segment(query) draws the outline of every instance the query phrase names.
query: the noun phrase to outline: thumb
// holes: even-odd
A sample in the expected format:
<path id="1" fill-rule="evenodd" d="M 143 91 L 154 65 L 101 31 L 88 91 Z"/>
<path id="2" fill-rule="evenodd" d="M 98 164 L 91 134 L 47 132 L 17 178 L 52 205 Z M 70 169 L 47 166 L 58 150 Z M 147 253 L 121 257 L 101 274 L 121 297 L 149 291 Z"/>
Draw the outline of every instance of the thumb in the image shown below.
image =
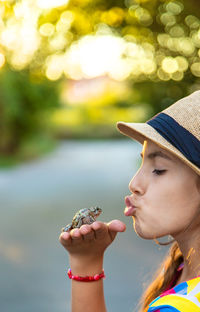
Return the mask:
<path id="1" fill-rule="evenodd" d="M 109 231 L 113 239 L 114 239 L 115 235 L 116 237 L 117 232 L 124 232 L 126 230 L 126 226 L 122 221 L 118 220 L 113 220 L 108 223 L 107 224 Z"/>

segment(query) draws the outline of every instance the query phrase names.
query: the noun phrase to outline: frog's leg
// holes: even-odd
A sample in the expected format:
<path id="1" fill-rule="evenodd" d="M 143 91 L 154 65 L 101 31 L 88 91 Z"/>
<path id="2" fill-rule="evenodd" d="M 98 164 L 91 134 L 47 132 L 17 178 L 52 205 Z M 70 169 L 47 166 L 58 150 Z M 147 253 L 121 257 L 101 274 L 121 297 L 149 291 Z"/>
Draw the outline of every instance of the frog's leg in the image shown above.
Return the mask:
<path id="1" fill-rule="evenodd" d="M 90 215 L 89 218 L 89 224 L 91 224 L 96 221 L 95 217 L 94 217 Z"/>
<path id="2" fill-rule="evenodd" d="M 63 232 L 67 232 L 71 230 L 72 228 L 72 224 L 70 224 L 66 225 L 65 227 L 63 227 L 61 231 Z"/>
<path id="3" fill-rule="evenodd" d="M 80 228 L 83 223 L 83 218 L 84 217 L 80 218 L 76 226 L 76 228 Z"/>

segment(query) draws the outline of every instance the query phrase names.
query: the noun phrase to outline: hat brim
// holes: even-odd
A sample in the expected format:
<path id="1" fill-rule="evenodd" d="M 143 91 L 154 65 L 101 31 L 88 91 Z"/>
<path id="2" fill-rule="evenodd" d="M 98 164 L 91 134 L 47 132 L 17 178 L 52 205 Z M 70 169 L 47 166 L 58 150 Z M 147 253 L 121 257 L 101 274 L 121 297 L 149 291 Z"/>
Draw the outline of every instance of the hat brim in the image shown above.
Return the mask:
<path id="1" fill-rule="evenodd" d="M 171 144 L 163 137 L 152 127 L 146 123 L 128 123 L 119 121 L 118 123 L 117 121 L 117 129 L 123 134 L 137 141 L 142 144 L 144 143 L 144 140 L 149 139 L 162 148 L 170 152 L 181 160 L 190 167 L 199 175 L 200 175 L 200 169 L 192 163 L 177 149 Z"/>

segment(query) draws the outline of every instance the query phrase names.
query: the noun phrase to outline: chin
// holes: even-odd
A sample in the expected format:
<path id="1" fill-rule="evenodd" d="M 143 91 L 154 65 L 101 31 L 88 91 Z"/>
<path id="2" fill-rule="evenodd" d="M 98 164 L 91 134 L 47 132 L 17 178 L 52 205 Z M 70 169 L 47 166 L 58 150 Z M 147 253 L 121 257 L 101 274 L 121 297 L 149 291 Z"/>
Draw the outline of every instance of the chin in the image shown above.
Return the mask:
<path id="1" fill-rule="evenodd" d="M 141 228 L 137 222 L 136 223 L 134 218 L 133 221 L 133 227 L 137 235 L 138 236 L 144 239 L 151 240 L 153 239 L 162 237 L 166 235 L 167 234 L 163 234 L 153 233 L 152 229 L 150 230 L 145 230 Z"/>

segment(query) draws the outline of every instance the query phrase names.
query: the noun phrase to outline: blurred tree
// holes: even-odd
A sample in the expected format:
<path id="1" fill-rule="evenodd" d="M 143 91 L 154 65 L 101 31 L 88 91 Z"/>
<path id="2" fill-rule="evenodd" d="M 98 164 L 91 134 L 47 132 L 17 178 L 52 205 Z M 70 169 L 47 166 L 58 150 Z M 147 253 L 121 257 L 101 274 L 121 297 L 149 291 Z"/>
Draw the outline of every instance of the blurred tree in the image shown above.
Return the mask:
<path id="1" fill-rule="evenodd" d="M 49 115 L 53 110 L 59 106 L 58 93 L 58 85 L 45 79 L 38 81 L 32 80 L 27 70 L 19 73 L 11 70 L 7 68 L 1 71 L 0 76 L 0 154 L 9 155 L 17 152 L 22 142 L 29 140 L 33 135 L 37 135 L 49 130 Z"/>
<path id="2" fill-rule="evenodd" d="M 104 133 L 114 133 L 114 122 L 118 119 L 130 121 L 142 121 L 161 110 L 180 98 L 195 90 L 200 88 L 200 19 L 199 2 L 195 0 L 81 0 L 39 0 L 35 1 L 19 0 L 5 0 L 0 2 L 0 126 L 1 133 L 0 142 L 0 153 L 9 154 L 15 153 L 24 141 L 28 141 L 33 136 L 42 133 L 49 128 L 50 116 L 56 107 L 60 108 L 53 117 L 60 125 L 65 136 L 65 126 L 73 127 L 77 131 L 77 124 L 81 125 L 79 134 L 84 133 L 82 126 L 87 124 L 95 127 L 112 125 L 112 130 L 104 128 Z M 67 89 L 71 81 L 83 81 L 105 76 L 122 84 L 128 82 L 131 92 L 127 91 L 128 96 L 117 94 L 113 97 L 112 90 L 104 94 L 97 93 L 99 98 L 89 101 L 83 99 L 86 88 L 77 85 L 73 86 L 76 97 L 78 92 L 82 102 L 70 106 L 70 95 L 61 107 L 59 103 L 60 82 L 67 82 L 63 88 Z M 92 94 L 96 87 L 102 90 L 102 85 L 94 85 L 88 88 L 88 93 Z M 88 136 L 98 132 L 88 128 Z"/>
<path id="3" fill-rule="evenodd" d="M 200 40 L 200 14 L 198 1 L 170 0 L 112 0 L 108 1 L 100 0 L 93 1 L 89 0 L 59 0 L 49 1 L 45 0 L 31 1 L 22 0 L 18 1 L 8 0 L 0 3 L 1 31 L 0 65 L 7 61 L 13 67 L 18 70 L 29 68 L 32 74 L 44 76 L 51 80 L 58 80 L 62 78 L 78 79 L 85 78 L 88 74 L 88 70 L 84 71 L 87 60 L 85 54 L 89 53 L 89 38 L 92 46 L 92 39 L 94 45 L 98 43 L 97 38 L 103 34 L 110 35 L 110 41 L 114 43 L 113 38 L 121 38 L 116 47 L 120 52 L 116 64 L 120 68 L 114 73 L 107 68 L 108 75 L 116 79 L 124 80 L 128 79 L 136 81 L 141 80 L 158 80 L 165 81 L 169 80 L 180 81 L 184 79 L 185 75 L 189 72 L 196 77 L 200 77 L 200 60 L 199 56 Z M 102 62 L 101 57 L 105 59 L 106 47 L 108 55 L 110 46 L 106 41 L 102 41 L 101 48 L 103 53 L 96 56 L 97 60 Z M 102 74 L 94 71 L 91 78 Z M 85 44 L 84 38 L 88 40 L 88 49 Z"/>

